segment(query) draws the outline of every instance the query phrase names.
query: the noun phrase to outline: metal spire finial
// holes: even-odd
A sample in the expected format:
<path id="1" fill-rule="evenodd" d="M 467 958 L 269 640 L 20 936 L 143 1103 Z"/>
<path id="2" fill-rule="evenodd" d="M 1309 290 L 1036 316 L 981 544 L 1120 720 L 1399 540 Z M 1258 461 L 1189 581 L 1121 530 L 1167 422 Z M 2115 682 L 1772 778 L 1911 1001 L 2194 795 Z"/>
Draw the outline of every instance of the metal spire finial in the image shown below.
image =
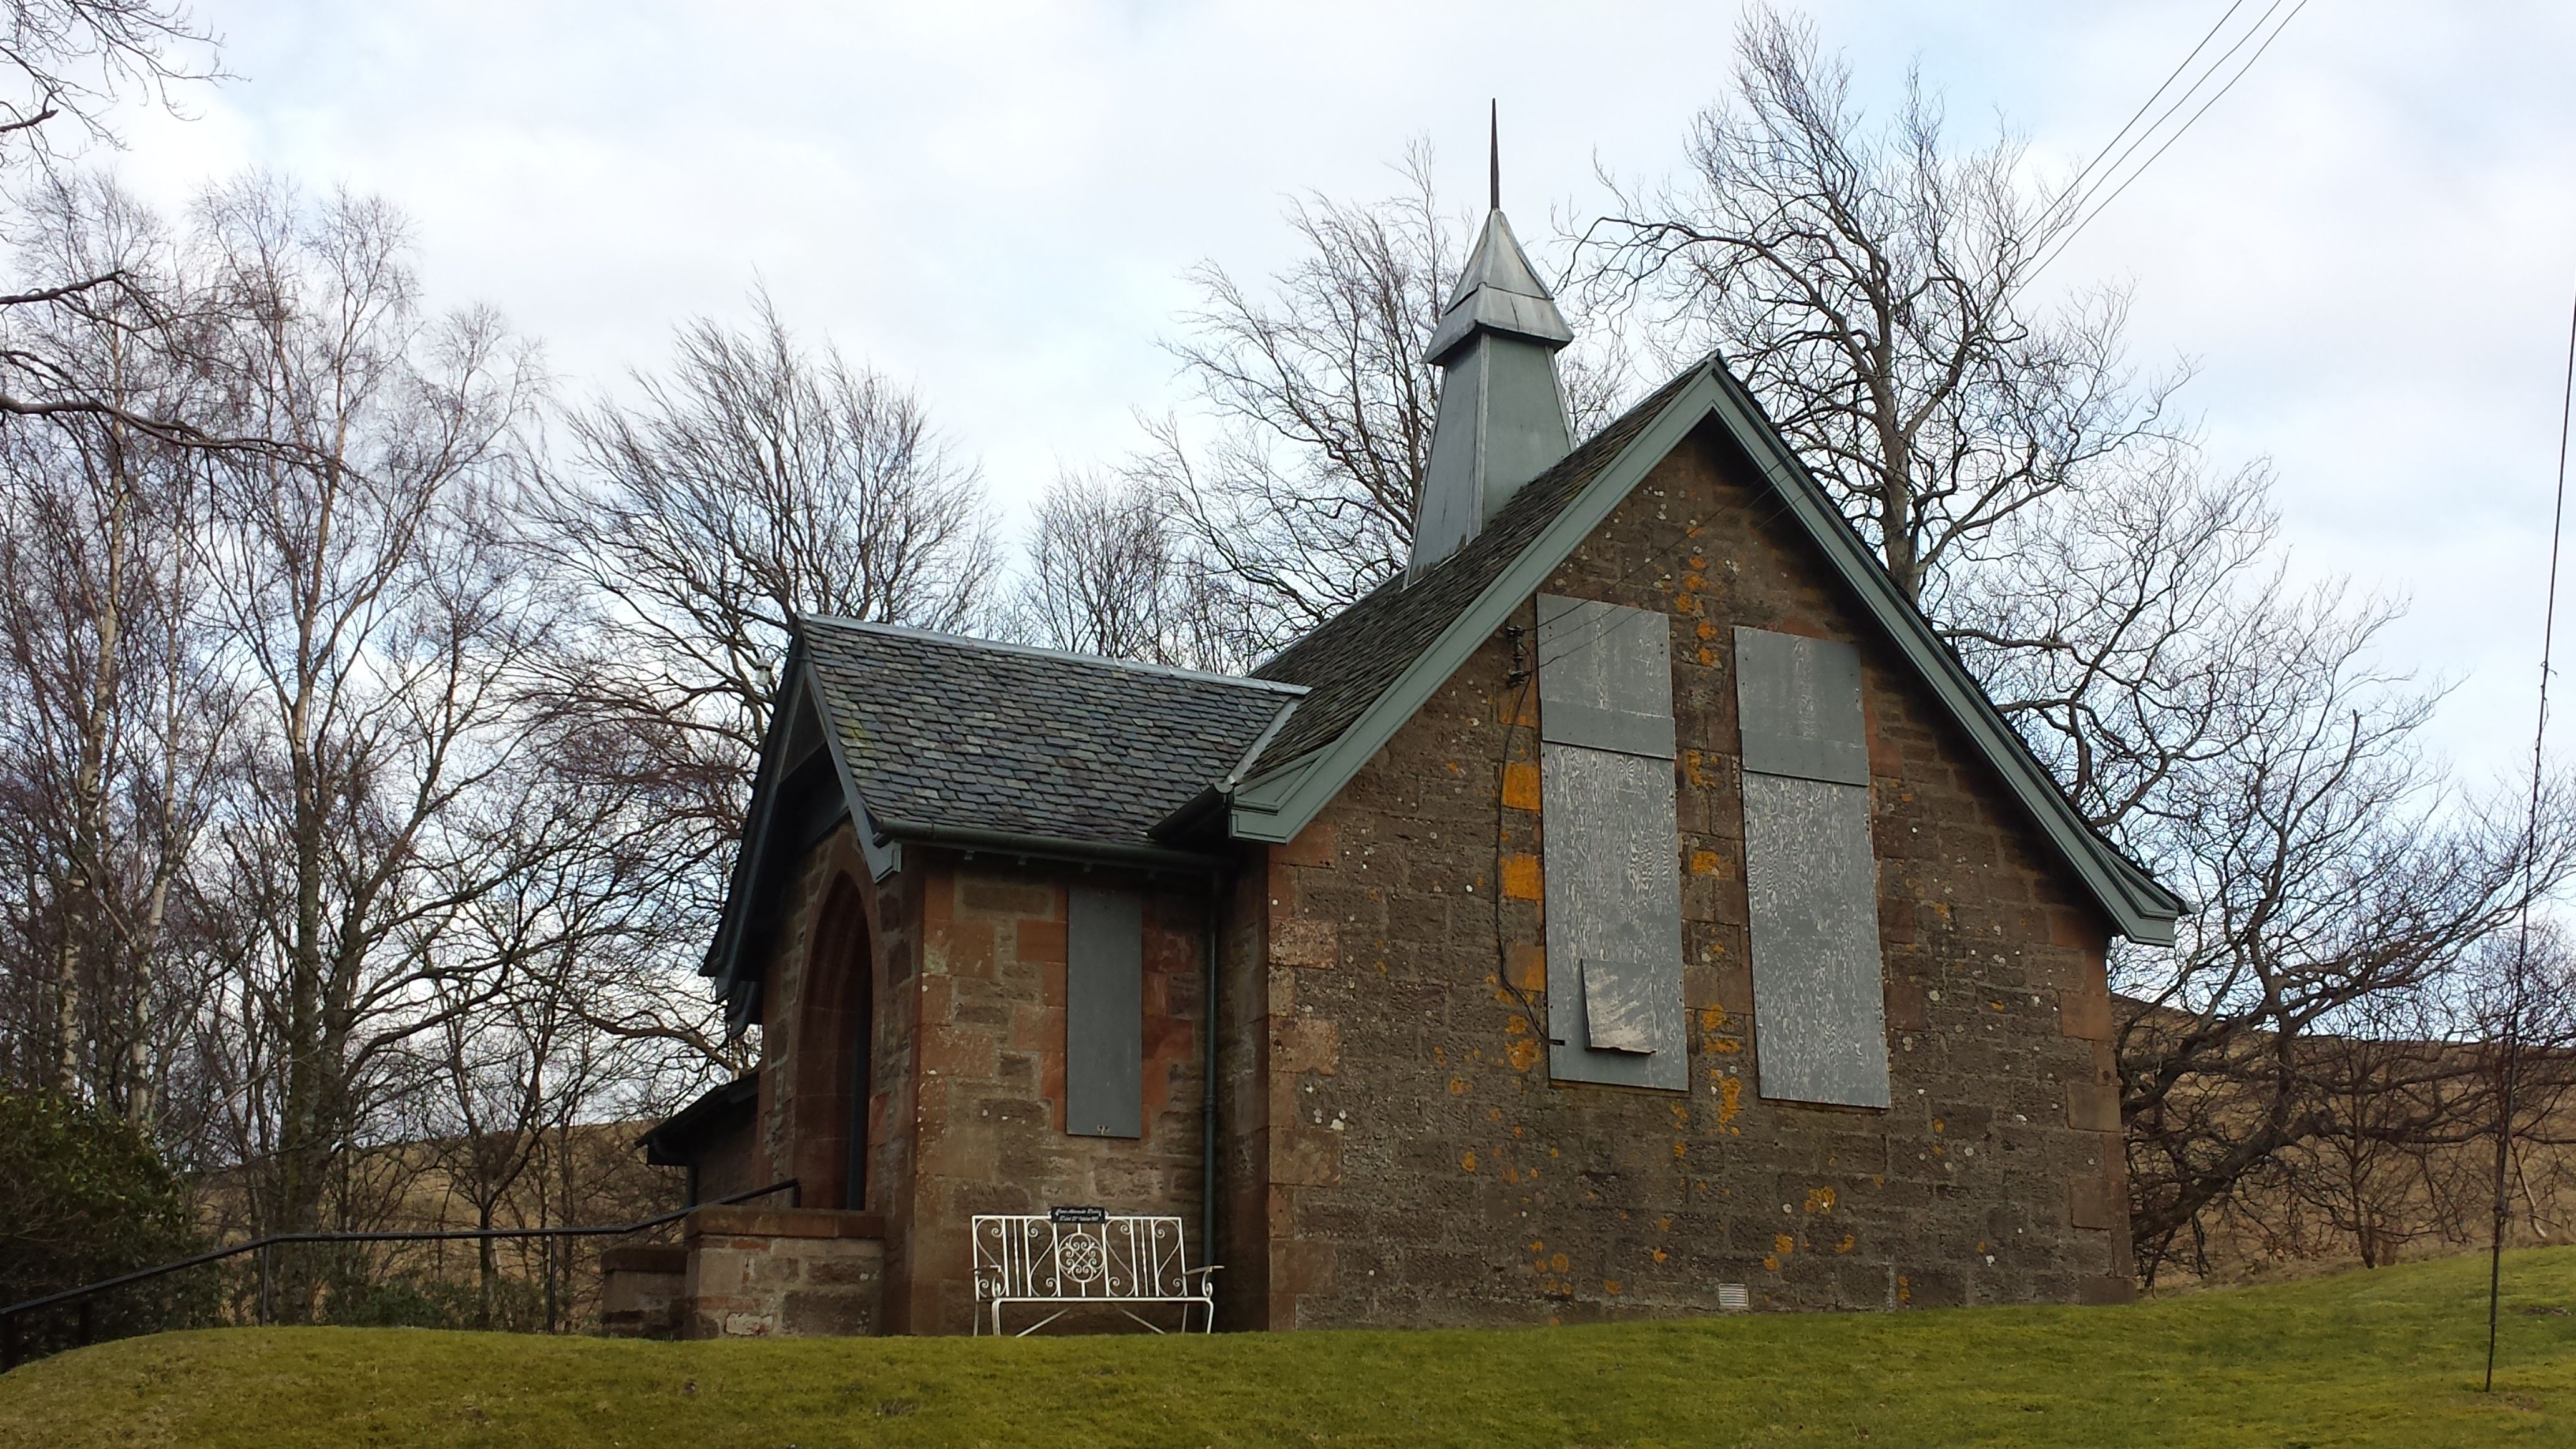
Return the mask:
<path id="1" fill-rule="evenodd" d="M 1489 100 L 1489 159 L 1490 209 L 1500 211 L 1500 191 L 1498 99 Z"/>

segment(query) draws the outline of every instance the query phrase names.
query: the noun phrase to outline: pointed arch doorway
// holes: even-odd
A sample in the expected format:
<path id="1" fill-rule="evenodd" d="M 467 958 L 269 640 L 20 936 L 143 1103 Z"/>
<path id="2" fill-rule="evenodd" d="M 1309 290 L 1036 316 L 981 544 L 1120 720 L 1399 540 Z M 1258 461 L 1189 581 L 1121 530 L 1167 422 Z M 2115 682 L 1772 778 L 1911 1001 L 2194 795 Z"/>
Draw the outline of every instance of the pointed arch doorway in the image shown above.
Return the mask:
<path id="1" fill-rule="evenodd" d="M 805 970 L 794 1055 L 795 1143 L 792 1155 L 802 1203 L 808 1207 L 863 1211 L 869 1206 L 868 1146 L 873 1075 L 873 955 L 861 887 L 848 873 L 836 874 L 816 919 Z"/>

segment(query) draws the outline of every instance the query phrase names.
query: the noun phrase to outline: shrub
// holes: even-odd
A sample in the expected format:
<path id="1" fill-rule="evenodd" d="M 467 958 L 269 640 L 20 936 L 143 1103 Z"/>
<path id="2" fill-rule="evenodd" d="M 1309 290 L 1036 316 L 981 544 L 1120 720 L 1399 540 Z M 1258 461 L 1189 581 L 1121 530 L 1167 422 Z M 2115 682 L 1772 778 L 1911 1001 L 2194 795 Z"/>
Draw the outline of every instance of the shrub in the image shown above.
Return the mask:
<path id="1" fill-rule="evenodd" d="M 142 1131 L 113 1113 L 50 1093 L 0 1090 L 0 1305 L 19 1302 L 186 1256 L 203 1247 L 190 1216 L 185 1188 Z M 210 1312 L 215 1276 L 199 1270 L 105 1293 L 91 1302 L 86 1315 L 73 1305 L 26 1316 L 15 1326 L 20 1354 L 42 1353 L 89 1337 L 106 1338 L 195 1322 Z"/>

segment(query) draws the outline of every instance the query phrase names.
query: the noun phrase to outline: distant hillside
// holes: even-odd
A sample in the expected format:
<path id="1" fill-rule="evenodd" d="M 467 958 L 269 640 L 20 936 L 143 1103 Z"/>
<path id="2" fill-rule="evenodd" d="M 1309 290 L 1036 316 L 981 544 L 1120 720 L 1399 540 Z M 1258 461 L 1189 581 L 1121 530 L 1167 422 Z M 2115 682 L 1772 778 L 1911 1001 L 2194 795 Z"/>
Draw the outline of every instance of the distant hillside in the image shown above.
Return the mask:
<path id="1" fill-rule="evenodd" d="M 2233 1197 L 2200 1215 L 2194 1240 L 2181 1244 L 2163 1282 L 2243 1283 L 2355 1264 L 2372 1265 L 2450 1255 L 2489 1243 L 2493 1217 L 2495 1157 L 2492 1056 L 2475 1043 L 2321 1037 L 2300 1043 L 2295 1056 L 2304 1086 L 2297 1105 L 2324 1125 L 2314 1137 L 2247 1177 Z M 2508 1184 L 2508 1243 L 2530 1246 L 2576 1243 L 2576 1062 L 2563 1053 L 2533 1054 L 2522 1063 L 2525 1087 Z M 2227 1136 L 2228 1099 L 2213 1090 L 2207 1108 Z M 2153 1144 L 2132 1131 L 2132 1173 Z M 2120 998 L 2124 1020 L 2145 1012 L 2143 1003 Z M 2271 1052 L 2271 1038 L 2248 1043 L 2249 1056 Z"/>

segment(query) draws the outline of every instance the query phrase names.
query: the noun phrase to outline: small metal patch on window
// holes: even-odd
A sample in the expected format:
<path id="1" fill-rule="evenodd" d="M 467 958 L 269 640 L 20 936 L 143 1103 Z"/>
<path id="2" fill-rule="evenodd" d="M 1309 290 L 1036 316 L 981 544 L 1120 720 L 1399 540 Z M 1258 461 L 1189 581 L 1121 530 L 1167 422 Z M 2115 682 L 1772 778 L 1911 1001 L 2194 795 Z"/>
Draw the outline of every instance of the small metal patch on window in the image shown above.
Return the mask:
<path id="1" fill-rule="evenodd" d="M 1658 1007 L 1664 973 L 1642 963 L 1626 963 L 1584 958 L 1580 962 L 1589 1046 L 1593 1049 L 1645 1054 L 1655 1052 L 1663 1033 Z"/>

